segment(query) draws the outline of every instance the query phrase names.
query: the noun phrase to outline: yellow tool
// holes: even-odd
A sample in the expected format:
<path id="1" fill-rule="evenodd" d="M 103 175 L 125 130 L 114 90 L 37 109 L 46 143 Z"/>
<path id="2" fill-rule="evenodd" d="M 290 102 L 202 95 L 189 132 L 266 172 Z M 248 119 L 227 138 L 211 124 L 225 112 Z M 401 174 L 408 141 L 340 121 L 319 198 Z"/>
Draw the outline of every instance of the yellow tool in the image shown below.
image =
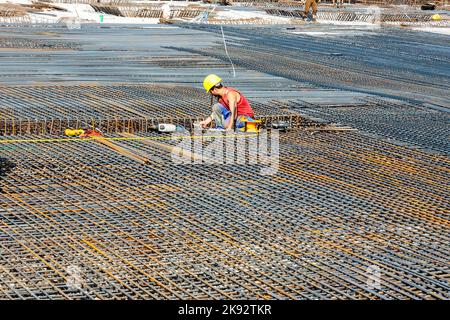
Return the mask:
<path id="1" fill-rule="evenodd" d="M 83 134 L 84 134 L 84 130 L 82 129 L 65 129 L 65 135 L 68 136 L 79 136 Z"/>
<path id="2" fill-rule="evenodd" d="M 103 136 L 100 130 L 96 129 L 85 129 L 87 130 L 81 129 L 65 129 L 65 135 L 67 136 L 84 138 L 93 137 L 99 137 Z"/>
<path id="3" fill-rule="evenodd" d="M 259 133 L 260 132 L 261 120 L 249 120 L 248 118 L 244 117 L 240 121 L 244 123 L 244 127 L 240 128 L 239 130 L 243 132 Z"/>

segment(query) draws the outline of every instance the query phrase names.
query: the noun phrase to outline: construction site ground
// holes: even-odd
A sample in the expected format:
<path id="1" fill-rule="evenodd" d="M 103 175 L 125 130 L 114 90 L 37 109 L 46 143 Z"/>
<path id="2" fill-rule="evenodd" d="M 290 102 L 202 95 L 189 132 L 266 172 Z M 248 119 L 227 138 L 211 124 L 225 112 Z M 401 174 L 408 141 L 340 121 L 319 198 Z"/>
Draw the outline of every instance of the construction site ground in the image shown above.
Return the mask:
<path id="1" fill-rule="evenodd" d="M 449 231 L 450 227 L 449 180 L 450 43 L 447 35 L 396 28 L 321 24 L 224 26 L 184 23 L 167 25 L 83 25 L 81 29 L 68 29 L 62 26 L 4 26 L 0 28 L 0 159 L 10 165 L 0 174 L 0 299 L 450 299 Z M 210 113 L 210 100 L 202 88 L 202 79 L 211 72 L 221 75 L 225 84 L 238 88 L 247 96 L 258 117 L 268 124 L 278 120 L 295 122 L 295 128 L 280 134 L 278 171 L 264 176 L 258 164 L 178 164 L 156 142 L 170 147 L 178 143 L 169 136 L 148 132 L 149 124 L 161 122 L 189 125 Z M 105 141 L 65 137 L 64 128 L 100 127 Z"/>

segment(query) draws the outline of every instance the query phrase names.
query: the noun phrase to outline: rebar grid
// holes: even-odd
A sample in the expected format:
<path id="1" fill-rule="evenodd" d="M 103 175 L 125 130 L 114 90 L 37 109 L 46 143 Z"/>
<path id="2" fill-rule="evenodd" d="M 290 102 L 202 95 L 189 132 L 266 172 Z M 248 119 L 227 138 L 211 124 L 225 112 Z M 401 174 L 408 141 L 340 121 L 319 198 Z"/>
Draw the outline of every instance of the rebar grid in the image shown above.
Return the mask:
<path id="1" fill-rule="evenodd" d="M 303 102 L 284 102 L 280 105 L 293 110 L 300 111 L 303 115 L 311 117 L 318 117 L 329 122 L 346 124 L 382 138 L 386 138 L 399 144 L 407 145 L 411 148 L 420 148 L 432 152 L 436 152 L 448 155 L 450 152 L 450 130 L 448 124 L 450 121 L 450 114 L 443 108 L 437 110 L 419 105 L 413 105 L 397 102 L 391 102 L 373 97 L 364 99 L 364 104 L 349 106 L 320 106 Z"/>
<path id="2" fill-rule="evenodd" d="M 66 128 L 97 128 L 106 133 L 123 132 L 147 132 L 151 126 L 160 123 L 172 123 L 182 125 L 188 129 L 192 129 L 192 123 L 206 117 L 210 114 L 210 99 L 203 91 L 181 86 L 165 85 L 93 85 L 49 86 L 10 86 L 0 88 L 0 98 L 2 102 L 0 109 L 0 133 L 6 135 L 41 134 L 62 134 Z M 273 121 L 286 120 L 299 125 L 307 124 L 308 120 L 270 105 L 256 102 L 252 104 L 259 119 L 268 125 Z"/>
<path id="3" fill-rule="evenodd" d="M 0 281 L 0 296 L 7 298 L 158 298 L 255 298 L 259 299 L 344 298 L 448 298 L 448 260 L 449 208 L 443 181 L 447 181 L 450 165 L 448 158 L 400 147 L 355 133 L 332 134 L 323 132 L 312 135 L 306 131 L 294 131 L 281 137 L 279 170 L 275 176 L 258 176 L 255 165 L 173 165 L 170 154 L 142 141 L 122 140 L 113 142 L 137 154 L 146 155 L 151 161 L 144 165 L 122 155 L 95 141 L 31 142 L 3 144 L 6 156 L 18 165 L 2 182 L 1 218 L 2 274 Z M 381 269 L 382 289 L 367 287 L 367 268 L 374 265 Z M 71 276 L 69 266 L 76 266 L 82 273 L 82 287 L 79 291 L 67 285 Z M 26 136 L 31 139 L 50 137 Z M 150 139 L 154 135 L 139 134 Z"/>
<path id="4" fill-rule="evenodd" d="M 448 58 L 445 54 L 446 47 L 435 51 L 431 45 L 442 46 L 439 36 L 429 39 L 420 33 L 413 39 L 407 35 L 401 36 L 393 32 L 384 30 L 380 33 L 344 34 L 347 30 L 342 30 L 342 35 L 337 37 L 323 38 L 307 37 L 280 30 L 280 27 L 267 28 L 255 27 L 234 27 L 228 26 L 223 28 L 229 37 L 238 36 L 245 39 L 240 40 L 236 39 L 227 44 L 229 55 L 233 57 L 233 63 L 240 67 L 259 71 L 327 89 L 335 89 L 376 95 L 386 98 L 392 98 L 416 104 L 423 102 L 449 108 L 448 96 L 449 85 L 448 78 L 444 74 L 448 69 Z M 184 53 L 189 52 L 227 61 L 228 57 L 218 47 L 194 49 L 184 47 L 169 47 Z M 207 26 L 180 24 L 185 28 L 216 32 L 221 31 L 214 25 Z M 384 57 L 383 62 L 374 64 L 371 59 L 380 59 L 380 51 Z M 416 46 L 418 41 L 427 42 L 427 46 Z M 383 36 L 391 37 L 389 42 L 382 42 Z M 329 32 L 329 27 L 324 27 L 317 30 Z M 412 41 L 406 43 L 405 37 Z"/>
<path id="5" fill-rule="evenodd" d="M 433 129 L 446 134 L 449 130 L 443 125 L 448 82 L 441 72 L 449 67 L 438 37 L 427 37 L 427 46 L 410 51 L 404 39 L 393 31 L 385 48 L 376 36 L 352 37 L 337 40 L 315 41 L 275 29 L 225 28 L 234 62 L 278 77 L 257 75 L 244 85 L 250 93 L 259 89 L 274 101 L 262 103 L 250 100 L 257 114 L 270 126 L 270 121 L 297 119 L 301 127 L 280 135 L 279 170 L 273 175 L 260 175 L 261 164 L 175 164 L 169 150 L 180 141 L 147 132 L 151 121 L 184 122 L 186 127 L 201 115 L 208 115 L 210 102 L 204 91 L 180 86 L 152 85 L 25 85 L 0 88 L 0 140 L 0 154 L 13 164 L 2 175 L 0 182 L 0 298 L 29 299 L 225 299 L 449 299 L 449 219 L 448 186 L 450 162 L 447 156 L 392 143 L 360 132 L 322 132 L 320 119 L 306 118 L 302 113 L 330 121 L 344 121 L 363 130 L 405 141 L 420 142 L 440 151 L 445 148 L 444 139 L 431 139 Z M 420 106 L 411 102 L 391 103 L 385 98 L 363 98 L 358 105 L 315 105 L 301 100 L 310 89 L 334 85 L 330 79 L 355 89 L 365 84 L 385 88 L 392 82 L 400 89 L 427 88 L 414 99 L 428 99 L 442 105 Z M 403 123 L 390 122 L 374 113 L 382 109 L 399 114 L 404 120 L 418 114 L 424 117 L 417 125 L 424 137 L 413 136 Z M 388 66 L 391 73 L 385 74 L 386 62 L 379 69 L 370 67 L 363 59 L 378 57 L 380 50 L 387 54 L 395 51 L 411 65 Z M 107 136 L 103 139 L 83 139 L 62 137 L 62 130 L 66 127 L 99 127 Z M 192 63 L 187 57 L 222 66 L 205 48 L 195 54 L 184 54 L 179 63 L 155 61 L 170 69 Z M 427 122 L 437 109 L 436 126 L 427 129 Z M 379 269 L 379 287 L 371 282 L 372 271 Z M 366 46 L 364 58 L 357 56 L 354 46 Z M 428 61 L 433 61 L 424 72 L 412 72 Z M 313 72 L 317 63 L 327 67 L 323 74 Z M 333 65 L 352 73 L 327 72 Z M 425 38 L 417 33 L 415 41 L 420 42 Z M 381 47 L 377 52 L 369 47 L 376 44 Z M 356 56 L 350 64 L 346 56 Z M 282 63 L 288 61 L 286 74 Z"/>
<path id="6" fill-rule="evenodd" d="M 95 5 L 91 4 L 91 7 L 97 12 L 109 14 L 126 17 L 155 18 L 163 18 L 164 14 L 162 5 L 155 4 L 153 5 L 145 4 L 111 5 L 105 4 L 99 5 Z M 209 8 L 193 5 L 195 6 L 172 6 L 170 9 L 170 13 L 168 18 L 193 18 L 198 16 L 207 10 Z"/>
<path id="7" fill-rule="evenodd" d="M 317 14 L 318 19 L 330 21 L 344 21 L 365 22 L 374 23 L 374 13 L 366 12 L 350 12 L 328 11 L 319 11 Z M 407 13 L 394 11 L 394 13 L 379 13 L 378 23 L 383 22 L 428 22 L 432 21 L 432 14 L 407 12 Z M 271 15 L 302 19 L 303 10 L 289 10 L 274 8 L 265 9 L 265 12 Z"/>

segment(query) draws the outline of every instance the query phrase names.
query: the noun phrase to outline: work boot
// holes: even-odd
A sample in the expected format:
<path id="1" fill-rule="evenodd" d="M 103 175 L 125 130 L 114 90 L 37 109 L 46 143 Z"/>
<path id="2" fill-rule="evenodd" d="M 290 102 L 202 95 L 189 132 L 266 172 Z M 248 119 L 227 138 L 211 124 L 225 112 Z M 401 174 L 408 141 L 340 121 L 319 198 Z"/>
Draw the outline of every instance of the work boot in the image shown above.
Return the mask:
<path id="1" fill-rule="evenodd" d="M 299 10 L 296 10 L 292 11 L 296 14 L 294 16 L 298 18 L 300 18 L 304 20 L 305 20 L 307 16 L 304 12 L 305 11 Z"/>

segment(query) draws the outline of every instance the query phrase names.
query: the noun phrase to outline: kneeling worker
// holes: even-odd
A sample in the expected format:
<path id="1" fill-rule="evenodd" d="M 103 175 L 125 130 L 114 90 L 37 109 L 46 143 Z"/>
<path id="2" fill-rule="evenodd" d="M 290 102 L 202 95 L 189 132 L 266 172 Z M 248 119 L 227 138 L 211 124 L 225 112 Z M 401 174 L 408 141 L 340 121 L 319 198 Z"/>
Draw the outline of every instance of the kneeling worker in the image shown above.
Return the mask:
<path id="1" fill-rule="evenodd" d="M 221 82 L 221 78 L 214 74 L 210 74 L 203 80 L 203 86 L 207 92 L 218 98 L 218 102 L 212 106 L 212 114 L 207 118 L 199 123 L 202 128 L 205 128 L 214 120 L 216 128 L 231 130 L 235 128 L 241 128 L 245 125 L 243 121 L 253 121 L 254 114 L 252 109 L 247 100 L 240 92 L 233 88 L 223 86 Z"/>

